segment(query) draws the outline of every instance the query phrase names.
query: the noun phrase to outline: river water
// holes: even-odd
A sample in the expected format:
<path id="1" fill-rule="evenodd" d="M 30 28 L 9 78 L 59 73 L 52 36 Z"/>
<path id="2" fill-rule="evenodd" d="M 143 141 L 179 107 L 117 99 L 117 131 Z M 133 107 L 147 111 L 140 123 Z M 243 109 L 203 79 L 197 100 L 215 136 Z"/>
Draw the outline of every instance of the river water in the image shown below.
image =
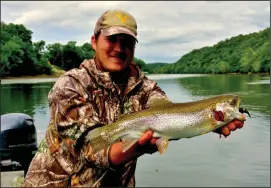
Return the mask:
<path id="1" fill-rule="evenodd" d="M 173 102 L 185 102 L 204 98 L 226 93 L 239 94 L 242 99 L 241 105 L 248 109 L 252 117 L 247 119 L 243 128 L 239 130 L 234 131 L 229 137 L 220 139 L 218 134 L 210 133 L 197 137 L 170 142 L 167 152 L 163 155 L 156 153 L 152 155 L 146 155 L 139 158 L 136 173 L 136 186 L 142 187 L 157 186 L 166 187 L 173 186 L 178 187 L 197 186 L 224 186 L 259 187 L 266 186 L 270 187 L 270 77 L 257 75 L 191 75 L 149 75 L 149 77 L 155 80 Z M 35 123 L 38 133 L 38 143 L 43 138 L 49 121 L 49 111 L 47 97 L 49 91 L 52 87 L 56 79 L 12 79 L 12 80 L 1 80 L 1 114 L 16 112 L 26 113 L 34 117 Z"/>

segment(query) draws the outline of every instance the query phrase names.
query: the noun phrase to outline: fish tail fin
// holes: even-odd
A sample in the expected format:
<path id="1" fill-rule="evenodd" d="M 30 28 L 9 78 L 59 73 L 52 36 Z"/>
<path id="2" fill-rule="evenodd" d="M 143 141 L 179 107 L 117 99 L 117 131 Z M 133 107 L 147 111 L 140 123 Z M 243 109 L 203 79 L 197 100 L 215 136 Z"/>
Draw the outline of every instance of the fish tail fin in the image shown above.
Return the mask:
<path id="1" fill-rule="evenodd" d="M 90 144 L 93 154 L 94 154 L 107 147 L 111 145 L 112 144 L 103 139 L 101 135 L 102 129 L 102 127 L 98 127 L 93 130 L 89 131 L 85 138 L 85 141 Z"/>

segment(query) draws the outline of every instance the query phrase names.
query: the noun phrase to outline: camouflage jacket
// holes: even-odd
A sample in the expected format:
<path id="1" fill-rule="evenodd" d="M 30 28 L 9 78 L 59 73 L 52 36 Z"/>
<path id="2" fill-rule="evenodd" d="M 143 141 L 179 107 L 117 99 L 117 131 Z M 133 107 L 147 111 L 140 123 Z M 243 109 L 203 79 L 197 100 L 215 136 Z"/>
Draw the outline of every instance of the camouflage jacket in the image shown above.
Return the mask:
<path id="1" fill-rule="evenodd" d="M 45 137 L 42 141 L 36 154 L 32 160 L 27 173 L 23 186 L 28 187 L 32 186 L 36 187 L 40 186 L 53 187 L 71 187 L 76 186 L 101 187 L 113 187 L 117 186 L 128 187 L 135 187 L 135 176 L 136 160 L 131 161 L 124 165 L 115 169 L 111 168 L 108 159 L 109 147 L 95 154 L 91 153 L 91 145 L 83 140 L 84 136 L 89 130 L 94 128 L 99 124 L 103 125 L 112 123 L 118 119 L 119 115 L 123 114 L 127 114 L 147 108 L 152 99 L 160 97 L 167 97 L 154 81 L 148 79 L 139 69 L 134 63 L 131 63 L 126 89 L 126 94 L 122 97 L 120 90 L 112 80 L 109 73 L 100 71 L 97 67 L 94 60 L 90 59 L 83 62 L 78 69 L 73 69 L 67 72 L 58 79 L 48 95 L 50 111 L 50 119 L 48 128 Z"/>

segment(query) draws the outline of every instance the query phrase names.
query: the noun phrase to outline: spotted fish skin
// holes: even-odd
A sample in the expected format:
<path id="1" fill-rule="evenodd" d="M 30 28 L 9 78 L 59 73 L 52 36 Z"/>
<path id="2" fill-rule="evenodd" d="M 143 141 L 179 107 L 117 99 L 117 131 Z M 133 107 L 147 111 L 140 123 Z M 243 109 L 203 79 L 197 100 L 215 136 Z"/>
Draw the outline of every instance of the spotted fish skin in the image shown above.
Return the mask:
<path id="1" fill-rule="evenodd" d="M 191 102 L 181 103 L 174 103 L 162 99 L 154 100 L 150 108 L 137 112 L 128 115 L 124 115 L 119 118 L 119 120 L 112 124 L 99 128 L 95 131 L 87 135 L 87 140 L 93 143 L 93 150 L 97 151 L 106 146 L 108 146 L 119 140 L 126 140 L 124 147 L 124 152 L 128 149 L 148 130 L 152 130 L 154 133 L 153 137 L 159 137 L 157 144 L 158 150 L 159 148 L 159 143 L 165 145 L 170 140 L 177 140 L 183 138 L 189 138 L 208 133 L 228 123 L 234 119 L 245 121 L 245 116 L 239 112 L 239 107 L 241 99 L 238 95 L 233 95 L 230 94 L 226 95 L 221 95 Z M 165 148 L 160 148 L 163 151 L 158 151 L 162 154 L 165 150 Z"/>

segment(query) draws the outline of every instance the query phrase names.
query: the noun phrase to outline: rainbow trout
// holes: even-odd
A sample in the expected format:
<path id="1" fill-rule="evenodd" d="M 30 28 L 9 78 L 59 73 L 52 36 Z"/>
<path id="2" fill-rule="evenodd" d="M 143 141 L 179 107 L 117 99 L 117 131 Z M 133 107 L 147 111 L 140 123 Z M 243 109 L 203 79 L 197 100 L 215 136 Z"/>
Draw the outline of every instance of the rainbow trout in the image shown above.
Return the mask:
<path id="1" fill-rule="evenodd" d="M 111 145 L 115 142 L 121 140 L 123 144 L 123 152 L 124 152 L 137 142 L 140 137 L 148 130 L 150 130 L 154 132 L 153 136 L 159 138 L 156 143 L 158 150 L 161 154 L 165 152 L 170 140 L 178 140 L 182 138 L 189 138 L 205 134 L 215 130 L 235 119 L 245 121 L 246 119 L 243 113 L 246 112 L 250 116 L 247 110 L 239 107 L 241 99 L 238 95 L 232 95 L 221 95 L 191 102 L 181 103 L 173 103 L 165 99 L 156 99 L 151 103 L 150 108 L 127 115 L 123 115 L 114 123 L 97 128 L 89 132 L 86 137 L 86 141 L 91 143 L 91 147 L 94 153 L 95 153 L 106 147 Z"/>

